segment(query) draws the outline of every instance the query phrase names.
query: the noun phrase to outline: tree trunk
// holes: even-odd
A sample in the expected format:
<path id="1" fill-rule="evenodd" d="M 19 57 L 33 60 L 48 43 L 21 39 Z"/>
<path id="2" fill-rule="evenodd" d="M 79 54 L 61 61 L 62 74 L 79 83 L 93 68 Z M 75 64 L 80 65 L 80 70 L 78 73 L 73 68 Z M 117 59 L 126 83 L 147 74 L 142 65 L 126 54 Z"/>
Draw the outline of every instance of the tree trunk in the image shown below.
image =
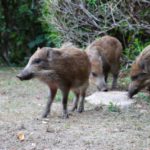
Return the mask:
<path id="1" fill-rule="evenodd" d="M 8 2 L 7 0 L 1 0 L 1 5 L 3 9 L 3 13 L 5 20 L 5 25 L 6 31 L 5 29 L 4 33 L 1 34 L 1 56 L 4 61 L 9 65 L 10 64 L 9 61 L 8 50 L 9 52 L 9 34 L 7 30 L 9 29 L 9 10 L 8 5 L 9 7 Z"/>

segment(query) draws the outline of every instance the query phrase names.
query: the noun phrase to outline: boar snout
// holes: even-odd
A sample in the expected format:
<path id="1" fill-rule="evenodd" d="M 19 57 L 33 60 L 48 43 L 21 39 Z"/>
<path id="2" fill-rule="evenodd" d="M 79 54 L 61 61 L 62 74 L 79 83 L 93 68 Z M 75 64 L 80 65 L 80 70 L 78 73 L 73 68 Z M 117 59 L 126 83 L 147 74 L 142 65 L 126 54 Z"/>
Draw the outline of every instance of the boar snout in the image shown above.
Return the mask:
<path id="1" fill-rule="evenodd" d="M 21 70 L 21 74 L 20 72 L 16 77 L 20 79 L 21 80 L 29 80 L 33 78 L 33 73 L 29 72 L 25 70 L 23 70 L 22 72 Z"/>
<path id="2" fill-rule="evenodd" d="M 97 86 L 98 90 L 101 91 L 106 91 L 104 92 L 108 91 L 108 88 L 106 87 L 102 87 L 102 88 L 99 86 Z"/>
<path id="3" fill-rule="evenodd" d="M 106 87 L 101 90 L 106 92 L 107 90 L 108 92 L 108 88 Z"/>
<path id="4" fill-rule="evenodd" d="M 104 78 L 99 78 L 101 79 L 98 79 L 97 83 L 97 87 L 99 91 L 108 91 L 108 89 L 105 81 Z"/>
<path id="5" fill-rule="evenodd" d="M 131 83 L 129 86 L 128 91 L 128 97 L 131 98 L 136 94 L 140 91 L 139 90 L 138 87 Z"/>

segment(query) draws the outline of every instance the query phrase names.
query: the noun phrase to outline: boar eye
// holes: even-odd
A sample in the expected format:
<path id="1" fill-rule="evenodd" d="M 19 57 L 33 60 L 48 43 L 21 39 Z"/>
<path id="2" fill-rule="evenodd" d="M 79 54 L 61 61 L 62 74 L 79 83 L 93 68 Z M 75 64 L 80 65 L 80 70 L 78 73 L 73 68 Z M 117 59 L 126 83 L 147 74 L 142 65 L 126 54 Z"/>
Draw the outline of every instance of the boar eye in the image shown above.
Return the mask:
<path id="1" fill-rule="evenodd" d="M 145 78 L 146 73 L 139 73 L 139 74 L 131 77 L 132 80 L 136 80 L 139 79 L 137 80 L 143 79 L 144 76 Z"/>
<path id="2" fill-rule="evenodd" d="M 136 80 L 138 77 L 138 75 L 133 76 L 131 78 L 132 80 Z"/>
<path id="3" fill-rule="evenodd" d="M 34 59 L 32 63 L 35 64 L 39 64 L 42 60 L 39 58 L 35 59 Z"/>
<path id="4" fill-rule="evenodd" d="M 92 72 L 92 75 L 93 77 L 97 77 L 97 74 L 94 72 Z"/>

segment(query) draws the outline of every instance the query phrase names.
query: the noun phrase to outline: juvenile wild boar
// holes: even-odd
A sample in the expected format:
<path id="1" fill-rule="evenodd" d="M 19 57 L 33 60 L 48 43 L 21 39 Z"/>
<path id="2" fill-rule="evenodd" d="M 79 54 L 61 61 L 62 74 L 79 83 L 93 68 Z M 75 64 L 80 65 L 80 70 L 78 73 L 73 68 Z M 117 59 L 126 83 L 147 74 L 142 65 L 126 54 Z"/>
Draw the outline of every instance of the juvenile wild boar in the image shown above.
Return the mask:
<path id="1" fill-rule="evenodd" d="M 120 67 L 120 59 L 122 51 L 122 45 L 119 40 L 114 37 L 108 36 L 104 36 L 101 38 L 96 40 L 89 45 L 86 49 L 86 51 L 89 57 L 91 64 L 91 73 L 90 78 L 96 85 L 99 90 L 103 91 L 107 91 L 108 89 L 106 83 L 107 83 L 108 73 L 111 72 L 113 76 L 112 88 L 116 88 L 118 75 Z"/>
<path id="2" fill-rule="evenodd" d="M 88 86 L 90 70 L 90 62 L 86 53 L 75 47 L 67 45 L 67 46 L 63 45 L 63 47 L 59 49 L 55 48 L 47 48 L 49 47 L 38 48 L 36 52 L 32 55 L 28 63 L 24 69 L 16 76 L 21 80 L 28 80 L 36 77 L 48 85 L 49 89 L 49 96 L 45 111 L 43 115 L 43 117 L 47 117 L 47 116 L 50 112 L 52 103 L 55 97 L 58 88 L 62 91 L 63 99 L 62 97 L 63 112 L 63 116 L 64 118 L 68 118 L 67 104 L 68 96 L 69 91 L 72 90 L 75 94 L 76 98 L 75 96 L 74 104 L 72 110 L 78 109 L 78 112 L 82 112 L 84 109 L 84 101 L 86 90 Z M 78 108 L 78 101 L 80 101 L 79 106 Z"/>
<path id="3" fill-rule="evenodd" d="M 131 99 L 135 94 L 136 94 L 142 89 L 146 87 L 150 90 L 150 45 L 146 47 L 140 54 L 136 59 L 134 63 L 133 63 L 131 68 L 130 75 L 132 81 L 129 86 L 128 90 L 128 94 Z"/>

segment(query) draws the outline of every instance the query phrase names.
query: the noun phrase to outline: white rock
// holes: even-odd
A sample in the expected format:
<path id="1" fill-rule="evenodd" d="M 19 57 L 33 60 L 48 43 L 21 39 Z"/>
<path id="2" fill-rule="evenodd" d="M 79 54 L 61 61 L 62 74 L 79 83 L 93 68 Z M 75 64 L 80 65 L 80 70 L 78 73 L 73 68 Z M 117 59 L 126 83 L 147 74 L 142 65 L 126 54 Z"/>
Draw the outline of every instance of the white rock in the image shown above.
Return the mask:
<path id="1" fill-rule="evenodd" d="M 130 106 L 130 105 L 134 103 L 134 100 L 133 99 L 129 99 L 127 93 L 128 92 L 120 91 L 109 91 L 107 92 L 96 92 L 89 96 L 85 98 L 86 101 L 91 104 L 96 105 L 110 105 L 110 103 L 114 103 L 112 104 L 116 105 L 121 108 L 125 108 Z"/>

